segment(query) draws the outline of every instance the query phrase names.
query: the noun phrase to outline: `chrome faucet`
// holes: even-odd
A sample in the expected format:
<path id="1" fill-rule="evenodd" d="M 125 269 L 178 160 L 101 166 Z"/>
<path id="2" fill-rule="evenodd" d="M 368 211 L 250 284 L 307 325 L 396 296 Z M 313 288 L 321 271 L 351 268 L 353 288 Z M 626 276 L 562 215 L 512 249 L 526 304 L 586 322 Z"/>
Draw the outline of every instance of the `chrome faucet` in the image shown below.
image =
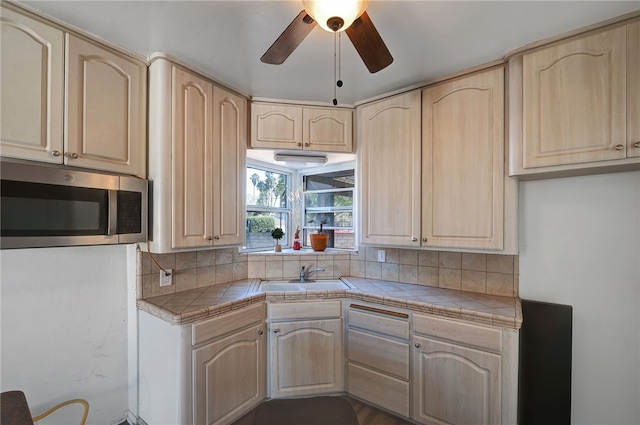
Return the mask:
<path id="1" fill-rule="evenodd" d="M 300 278 L 300 282 L 305 282 L 313 273 L 326 271 L 322 268 L 316 268 L 311 270 L 306 273 L 305 272 L 305 266 L 301 266 Z"/>

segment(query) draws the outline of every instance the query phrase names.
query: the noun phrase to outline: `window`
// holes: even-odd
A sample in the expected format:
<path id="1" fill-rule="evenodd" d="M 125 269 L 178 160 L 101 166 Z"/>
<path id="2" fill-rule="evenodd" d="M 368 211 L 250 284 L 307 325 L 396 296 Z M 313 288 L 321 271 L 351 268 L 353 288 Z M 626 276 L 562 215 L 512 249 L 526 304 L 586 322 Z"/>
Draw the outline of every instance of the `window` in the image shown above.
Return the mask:
<path id="1" fill-rule="evenodd" d="M 291 210 L 291 206 L 287 196 L 290 191 L 291 174 L 284 171 L 256 165 L 248 165 L 246 171 L 246 178 L 247 182 L 246 193 L 246 244 L 244 248 L 248 250 L 272 249 L 275 244 L 274 240 L 271 236 L 271 230 L 277 227 L 282 228 L 285 234 L 280 244 L 284 246 L 289 246 L 288 233 Z"/>
<path id="2" fill-rule="evenodd" d="M 307 174 L 303 176 L 303 195 L 304 215 L 303 240 L 305 246 L 310 246 L 309 235 L 322 227 L 323 232 L 329 234 L 328 247 L 347 249 L 355 249 L 354 212 L 353 208 L 355 180 L 354 168 L 345 170 L 335 171 L 318 174 Z"/>

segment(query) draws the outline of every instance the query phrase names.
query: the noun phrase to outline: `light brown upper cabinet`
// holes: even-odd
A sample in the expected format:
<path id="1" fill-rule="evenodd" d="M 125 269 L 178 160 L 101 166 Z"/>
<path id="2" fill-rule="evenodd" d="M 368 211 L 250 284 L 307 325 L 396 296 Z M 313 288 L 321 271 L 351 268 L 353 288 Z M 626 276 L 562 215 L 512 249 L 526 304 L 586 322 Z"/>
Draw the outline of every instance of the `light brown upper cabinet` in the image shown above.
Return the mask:
<path id="1" fill-rule="evenodd" d="M 3 4 L 1 8 L 2 50 L 2 96 L 0 142 L 2 156 L 73 166 L 146 177 L 146 63 L 101 44 L 65 31 L 7 6 Z"/>
<path id="2" fill-rule="evenodd" d="M 251 148 L 260 148 L 298 150 L 330 152 L 353 152 L 353 113 L 351 109 L 323 107 L 313 107 L 283 104 L 253 102 L 251 108 Z"/>
<path id="3" fill-rule="evenodd" d="M 495 66 L 426 87 L 422 90 L 396 96 L 358 108 L 359 164 L 361 203 L 361 244 L 372 245 L 500 251 L 506 253 L 517 253 L 517 180 L 506 177 L 504 146 L 504 66 Z"/>
<path id="4" fill-rule="evenodd" d="M 511 150 L 510 175 L 521 175 L 609 166 L 640 164 L 640 29 L 640 21 L 636 20 L 599 29 L 527 51 L 510 59 L 510 146 Z"/>
<path id="5" fill-rule="evenodd" d="M 362 244 L 379 245 L 408 246 L 419 247 L 421 189 L 420 184 L 421 160 L 421 94 L 418 90 L 359 107 L 357 113 L 359 145 L 357 150 L 358 160 L 358 184 L 360 195 L 360 236 Z"/>
<path id="6" fill-rule="evenodd" d="M 435 247 L 490 249 L 503 249 L 504 201 L 504 68 L 500 67 L 483 71 L 432 86 L 422 91 L 422 246 Z"/>
<path id="7" fill-rule="evenodd" d="M 153 184 L 153 229 L 150 251 L 160 253 L 189 248 L 201 248 L 241 244 L 244 239 L 244 187 L 246 132 L 246 99 L 216 86 L 209 80 L 174 63 L 162 55 L 153 59 L 150 68 L 150 119 L 149 174 Z"/>

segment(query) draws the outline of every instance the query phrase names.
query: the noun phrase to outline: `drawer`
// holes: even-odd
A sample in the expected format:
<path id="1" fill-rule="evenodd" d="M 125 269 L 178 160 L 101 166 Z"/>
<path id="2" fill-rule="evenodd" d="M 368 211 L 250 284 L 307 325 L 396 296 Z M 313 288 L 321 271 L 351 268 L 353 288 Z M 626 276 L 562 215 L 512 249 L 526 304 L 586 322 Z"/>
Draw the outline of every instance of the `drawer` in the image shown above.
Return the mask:
<path id="1" fill-rule="evenodd" d="M 350 329 L 348 332 L 348 359 L 367 366 L 375 368 L 403 379 L 409 379 L 409 344 Z"/>
<path id="2" fill-rule="evenodd" d="M 413 314 L 413 320 L 414 332 L 422 334 L 429 335 L 444 339 L 484 348 L 498 352 L 502 352 L 502 332 L 497 329 L 459 322 L 428 316 Z"/>
<path id="3" fill-rule="evenodd" d="M 376 312 L 360 309 L 361 305 L 353 304 L 349 307 L 348 318 L 348 323 L 350 327 L 355 327 L 407 340 L 409 339 L 409 324 L 407 320 L 400 317 L 387 314 L 385 310 L 380 309 Z"/>
<path id="4" fill-rule="evenodd" d="M 396 413 L 405 417 L 409 417 L 409 383 L 405 381 L 350 363 L 348 365 L 348 393 L 387 410 Z"/>
<path id="5" fill-rule="evenodd" d="M 235 331 L 254 323 L 264 321 L 265 317 L 265 303 L 260 303 L 208 320 L 198 323 L 192 324 L 192 344 L 196 345 L 204 341 L 214 338 L 222 336 L 230 332 Z"/>
<path id="6" fill-rule="evenodd" d="M 301 302 L 279 303 L 271 303 L 269 306 L 269 320 L 298 319 L 331 318 L 337 318 L 341 317 L 342 306 L 341 301 L 329 301 L 315 302 Z"/>

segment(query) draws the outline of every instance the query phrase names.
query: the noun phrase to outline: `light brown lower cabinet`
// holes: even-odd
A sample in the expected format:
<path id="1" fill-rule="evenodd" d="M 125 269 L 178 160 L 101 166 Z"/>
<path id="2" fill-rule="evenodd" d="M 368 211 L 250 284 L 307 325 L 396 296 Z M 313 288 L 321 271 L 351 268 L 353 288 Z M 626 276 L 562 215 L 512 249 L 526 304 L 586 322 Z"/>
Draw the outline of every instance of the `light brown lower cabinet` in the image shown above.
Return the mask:
<path id="1" fill-rule="evenodd" d="M 490 353 L 428 338 L 413 337 L 416 350 L 413 357 L 412 371 L 413 379 L 413 398 L 412 419 L 424 424 L 471 424 L 484 425 L 501 423 L 501 413 L 500 404 L 501 400 L 500 381 L 501 359 L 499 354 Z"/>
<path id="2" fill-rule="evenodd" d="M 260 324 L 197 349 L 193 352 L 194 402 L 194 423 L 198 424 L 217 425 L 226 424 L 239 417 L 252 407 L 264 399 L 266 385 L 266 339 L 264 335 L 266 328 L 264 322 Z"/>

